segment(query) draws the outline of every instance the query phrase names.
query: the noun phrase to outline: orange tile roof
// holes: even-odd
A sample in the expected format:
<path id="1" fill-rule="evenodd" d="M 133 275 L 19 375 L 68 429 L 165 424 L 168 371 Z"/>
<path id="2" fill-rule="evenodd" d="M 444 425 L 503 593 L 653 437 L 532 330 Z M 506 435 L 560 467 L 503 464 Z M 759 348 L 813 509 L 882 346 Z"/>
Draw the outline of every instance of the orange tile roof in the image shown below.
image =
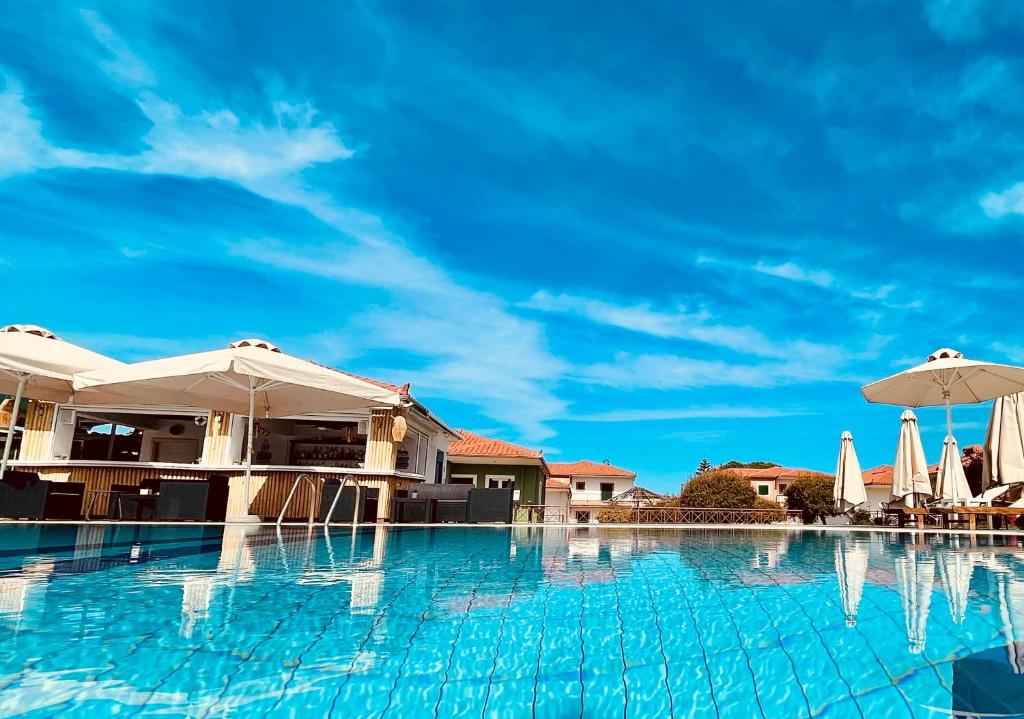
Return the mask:
<path id="1" fill-rule="evenodd" d="M 865 486 L 891 486 L 893 477 L 894 468 L 890 465 L 882 465 L 863 471 L 862 474 Z"/>
<path id="2" fill-rule="evenodd" d="M 457 433 L 463 438 L 449 444 L 449 457 L 503 457 L 512 458 L 543 459 L 541 451 L 526 448 L 507 442 L 482 436 L 461 428 Z"/>
<path id="3" fill-rule="evenodd" d="M 546 482 L 546 488 L 551 489 L 570 490 L 570 483 L 568 480 L 560 479 L 548 479 Z"/>
<path id="4" fill-rule="evenodd" d="M 725 470 L 743 478 L 748 479 L 778 480 L 783 479 L 794 479 L 804 476 L 832 476 L 818 471 L 800 468 L 794 468 L 777 466 L 762 469 L 748 468 L 732 468 Z"/>
<path id="5" fill-rule="evenodd" d="M 563 477 L 569 477 L 577 475 L 600 476 L 611 476 L 636 478 L 636 473 L 614 466 L 608 463 L 600 463 L 587 460 L 583 460 L 571 463 L 550 463 L 552 476 Z"/>

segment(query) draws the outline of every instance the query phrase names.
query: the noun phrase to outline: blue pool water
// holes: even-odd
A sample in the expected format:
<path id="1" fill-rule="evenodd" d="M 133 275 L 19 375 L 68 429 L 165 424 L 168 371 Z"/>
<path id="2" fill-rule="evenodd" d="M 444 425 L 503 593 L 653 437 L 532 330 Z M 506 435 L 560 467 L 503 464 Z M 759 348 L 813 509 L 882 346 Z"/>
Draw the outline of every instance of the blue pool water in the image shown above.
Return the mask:
<path id="1" fill-rule="evenodd" d="M 921 534 L 719 530 L 640 530 L 581 528 L 370 528 L 332 532 L 243 528 L 21 525 L 0 527 L 0 716 L 337 717 L 772 717 L 861 717 L 1024 716 L 1024 553 L 1013 538 L 959 538 Z"/>

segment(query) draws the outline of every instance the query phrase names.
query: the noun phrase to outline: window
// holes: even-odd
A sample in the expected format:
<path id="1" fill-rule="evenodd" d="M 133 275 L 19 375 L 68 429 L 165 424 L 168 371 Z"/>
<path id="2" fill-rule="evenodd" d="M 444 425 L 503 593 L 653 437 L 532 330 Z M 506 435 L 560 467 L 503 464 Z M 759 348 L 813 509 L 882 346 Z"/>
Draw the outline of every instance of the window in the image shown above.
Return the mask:
<path id="1" fill-rule="evenodd" d="M 586 485 L 584 481 L 577 481 L 575 484 L 575 489 L 579 491 L 583 491 L 586 489 Z"/>
<path id="2" fill-rule="evenodd" d="M 604 501 L 610 500 L 614 494 L 614 483 L 600 483 L 601 500 Z"/>
<path id="3" fill-rule="evenodd" d="M 757 492 L 759 496 L 768 496 L 770 492 L 770 485 L 766 484 L 759 484 L 757 488 Z"/>
<path id="4" fill-rule="evenodd" d="M 397 451 L 396 462 L 396 470 L 425 476 L 428 451 L 428 437 L 422 433 L 410 428 Z"/>
<path id="5" fill-rule="evenodd" d="M 489 488 L 506 488 L 514 483 L 515 477 L 512 475 L 486 475 L 486 486 Z"/>
<path id="6" fill-rule="evenodd" d="M 323 419 L 281 419 L 257 419 L 253 447 L 253 464 L 260 465 L 336 467 L 341 468 L 357 468 L 363 466 L 365 459 L 367 436 L 359 434 L 358 421 L 342 421 Z M 238 458 L 243 458 L 245 447 L 244 429 Z"/>
<path id="7" fill-rule="evenodd" d="M 202 458 L 208 414 L 174 413 L 119 409 L 62 408 L 59 412 L 54 436 L 53 457 L 73 460 L 119 462 L 156 462 L 190 464 L 198 462 Z"/>
<path id="8" fill-rule="evenodd" d="M 788 488 L 788 484 L 781 484 L 779 487 L 779 493 L 784 495 Z"/>
<path id="9" fill-rule="evenodd" d="M 476 475 L 468 474 L 452 474 L 449 484 L 468 485 L 474 485 L 476 481 Z"/>

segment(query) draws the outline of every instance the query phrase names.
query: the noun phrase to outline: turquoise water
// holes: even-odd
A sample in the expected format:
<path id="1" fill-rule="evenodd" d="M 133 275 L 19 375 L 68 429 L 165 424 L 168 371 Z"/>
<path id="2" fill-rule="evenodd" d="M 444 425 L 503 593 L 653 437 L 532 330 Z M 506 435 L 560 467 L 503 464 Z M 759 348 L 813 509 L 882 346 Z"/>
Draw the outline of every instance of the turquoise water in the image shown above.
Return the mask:
<path id="1" fill-rule="evenodd" d="M 0 527 L 0 716 L 339 717 L 779 717 L 933 717 L 980 714 L 1024 717 L 1024 554 L 1014 538 L 957 538 L 921 534 L 719 530 L 625 530 L 586 528 L 375 528 L 323 531 L 224 528 L 18 525 Z"/>

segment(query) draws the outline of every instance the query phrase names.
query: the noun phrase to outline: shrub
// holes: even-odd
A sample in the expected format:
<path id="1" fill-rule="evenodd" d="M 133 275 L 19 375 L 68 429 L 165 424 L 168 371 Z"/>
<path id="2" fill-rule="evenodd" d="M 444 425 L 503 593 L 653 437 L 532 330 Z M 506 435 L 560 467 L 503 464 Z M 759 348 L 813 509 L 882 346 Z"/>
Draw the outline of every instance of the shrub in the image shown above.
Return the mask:
<path id="1" fill-rule="evenodd" d="M 835 515 L 833 492 L 834 481 L 832 477 L 821 475 L 809 475 L 800 477 L 791 484 L 786 494 L 788 509 L 802 511 L 804 523 L 809 525 L 819 518 L 824 525 L 826 517 Z"/>
<path id="2" fill-rule="evenodd" d="M 680 505 L 684 507 L 699 508 L 753 508 L 757 494 L 748 481 L 729 472 L 719 471 L 712 471 L 693 478 L 684 486 L 680 498 Z"/>
<path id="3" fill-rule="evenodd" d="M 759 523 L 770 523 L 785 522 L 787 518 L 786 510 L 778 503 L 762 497 L 756 497 L 754 504 L 754 509 L 765 511 L 759 512 L 756 521 Z"/>
<path id="4" fill-rule="evenodd" d="M 874 526 L 874 520 L 871 513 L 862 509 L 857 509 L 849 514 L 849 522 L 851 525 L 862 526 Z"/>
<path id="5" fill-rule="evenodd" d="M 597 514 L 597 518 L 598 522 L 603 524 L 608 523 L 631 523 L 635 521 L 631 510 L 623 508 L 608 508 L 600 510 Z"/>

